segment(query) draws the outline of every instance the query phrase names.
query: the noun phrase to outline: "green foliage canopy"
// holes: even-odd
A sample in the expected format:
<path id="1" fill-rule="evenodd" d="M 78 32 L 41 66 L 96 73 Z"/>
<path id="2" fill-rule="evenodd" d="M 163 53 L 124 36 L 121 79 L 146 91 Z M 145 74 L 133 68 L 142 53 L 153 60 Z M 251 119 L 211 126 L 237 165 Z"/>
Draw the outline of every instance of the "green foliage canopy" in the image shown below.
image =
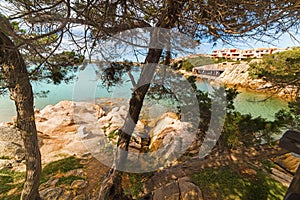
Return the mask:
<path id="1" fill-rule="evenodd" d="M 269 55 L 267 55 L 263 58 L 261 62 L 255 62 L 250 65 L 250 75 L 254 78 L 261 78 L 267 81 L 272 83 L 276 86 L 280 87 L 284 87 L 288 85 L 293 85 L 299 87 L 300 85 L 300 48 L 294 48 L 294 49 L 281 52 Z"/>
<path id="2" fill-rule="evenodd" d="M 265 56 L 261 62 L 256 62 L 250 65 L 250 75 L 254 78 L 261 78 L 267 81 L 272 83 L 275 87 L 279 88 L 283 88 L 290 85 L 296 87 L 296 95 L 295 99 L 291 102 L 289 102 L 289 110 L 282 110 L 276 113 L 276 121 L 283 127 L 293 129 L 300 129 L 300 74 L 300 48 L 298 47 L 290 50 L 285 51 Z"/>

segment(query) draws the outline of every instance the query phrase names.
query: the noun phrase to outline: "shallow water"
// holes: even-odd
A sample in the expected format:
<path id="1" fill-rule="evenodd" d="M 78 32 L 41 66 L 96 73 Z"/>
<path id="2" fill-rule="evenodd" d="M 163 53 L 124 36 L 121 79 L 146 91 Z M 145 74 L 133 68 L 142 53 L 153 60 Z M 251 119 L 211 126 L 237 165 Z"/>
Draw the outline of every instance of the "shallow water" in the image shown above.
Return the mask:
<path id="1" fill-rule="evenodd" d="M 251 115 L 256 117 L 260 116 L 269 119 L 274 119 L 274 114 L 280 110 L 286 108 L 287 108 L 287 102 L 279 98 L 274 97 L 269 99 L 265 101 L 264 100 L 270 96 L 268 94 L 258 93 L 250 91 L 239 91 L 241 92 L 234 101 L 235 109 L 244 114 L 251 114 Z"/>
<path id="2" fill-rule="evenodd" d="M 55 85 L 43 83 L 33 83 L 34 92 L 38 92 L 42 90 L 50 90 L 46 98 L 36 97 L 35 100 L 35 109 L 41 109 L 50 104 L 54 105 L 60 101 L 65 100 L 71 100 L 80 101 L 90 99 L 90 101 L 95 101 L 95 99 L 104 98 L 122 98 L 126 99 L 130 98 L 132 90 L 131 91 L 132 85 L 127 73 L 123 75 L 124 80 L 118 85 L 111 88 L 109 92 L 96 75 L 92 66 L 88 66 L 86 70 L 78 74 L 78 79 L 69 84 L 63 83 L 59 85 Z M 287 107 L 287 103 L 279 98 L 271 98 L 270 100 L 263 102 L 256 102 L 254 101 L 265 99 L 267 95 L 259 93 L 244 91 L 238 95 L 234 103 L 236 110 L 246 114 L 250 113 L 254 116 L 259 116 L 270 119 L 274 119 L 274 114 L 279 110 Z M 14 104 L 14 102 L 10 100 L 8 95 L 0 97 L 0 122 L 11 121 L 12 117 L 16 115 Z M 197 82 L 197 87 L 202 90 L 209 91 L 211 86 L 204 82 Z M 139 76 L 139 68 L 135 68 L 132 74 L 135 78 Z M 163 107 L 156 104 L 154 105 L 160 109 L 154 109 L 164 111 Z"/>

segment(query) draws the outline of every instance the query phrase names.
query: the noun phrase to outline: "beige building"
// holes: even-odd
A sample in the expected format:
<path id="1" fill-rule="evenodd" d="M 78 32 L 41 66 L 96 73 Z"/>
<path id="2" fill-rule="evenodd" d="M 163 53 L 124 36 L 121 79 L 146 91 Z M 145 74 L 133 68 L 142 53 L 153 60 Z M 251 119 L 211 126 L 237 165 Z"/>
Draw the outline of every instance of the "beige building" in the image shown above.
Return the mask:
<path id="1" fill-rule="evenodd" d="M 242 50 L 235 48 L 231 48 L 218 50 L 214 50 L 211 55 L 211 57 L 218 59 L 218 58 L 222 58 L 236 60 L 241 60 L 249 58 L 262 58 L 264 55 L 271 54 L 278 52 L 285 51 L 286 49 L 285 49 L 273 47 L 269 48 L 260 48 L 252 49 Z"/>

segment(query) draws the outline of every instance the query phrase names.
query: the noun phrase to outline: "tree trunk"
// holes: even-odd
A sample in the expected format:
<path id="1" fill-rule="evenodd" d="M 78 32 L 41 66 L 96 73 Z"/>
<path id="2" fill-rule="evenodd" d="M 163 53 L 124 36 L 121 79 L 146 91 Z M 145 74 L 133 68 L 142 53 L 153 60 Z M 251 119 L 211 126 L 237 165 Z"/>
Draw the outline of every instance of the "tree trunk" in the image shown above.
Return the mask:
<path id="1" fill-rule="evenodd" d="M 100 189 L 99 196 L 99 200 L 123 200 L 127 198 L 123 195 L 122 184 L 122 172 L 117 170 L 124 168 L 126 164 L 127 157 L 129 144 L 131 137 L 131 135 L 138 121 L 141 109 L 143 105 L 143 101 L 150 86 L 151 81 L 155 72 L 156 66 L 157 65 L 153 63 L 158 63 L 160 57 L 162 53 L 162 49 L 150 49 L 147 55 L 146 61 L 142 71 L 138 82 L 137 87 L 133 93 L 129 104 L 129 111 L 125 121 L 123 127 L 119 130 L 118 147 L 125 151 L 120 151 L 116 152 L 115 156 L 114 165 L 107 176 L 104 180 Z"/>
<path id="2" fill-rule="evenodd" d="M 103 200 L 109 200 L 128 199 L 124 195 L 122 188 L 122 172 L 117 170 L 126 168 L 127 157 L 128 153 L 128 149 L 132 133 L 138 121 L 141 109 L 142 109 L 144 99 L 149 88 L 155 72 L 158 63 L 163 51 L 163 49 L 167 47 L 167 51 L 170 51 L 170 37 L 168 37 L 166 30 L 172 28 L 176 22 L 178 18 L 178 14 L 184 3 L 183 1 L 176 1 L 168 0 L 166 7 L 167 9 L 165 18 L 160 19 L 160 20 L 156 25 L 157 29 L 153 29 L 150 38 L 149 50 L 146 57 L 144 66 L 141 73 L 139 80 L 130 100 L 129 111 L 125 120 L 123 127 L 119 130 L 119 134 L 117 146 L 121 151 L 117 150 L 115 157 L 114 163 L 109 173 L 102 183 L 101 187 L 99 192 L 98 199 Z"/>
<path id="3" fill-rule="evenodd" d="M 25 148 L 26 170 L 26 178 L 21 197 L 22 200 L 33 200 L 40 199 L 38 189 L 41 171 L 41 157 L 38 142 L 33 105 L 33 91 L 29 79 L 26 65 L 21 55 L 9 37 L 4 32 L 0 32 L 0 65 L 2 69 L 11 98 L 15 103 L 17 114 L 17 127 L 20 129 Z"/>

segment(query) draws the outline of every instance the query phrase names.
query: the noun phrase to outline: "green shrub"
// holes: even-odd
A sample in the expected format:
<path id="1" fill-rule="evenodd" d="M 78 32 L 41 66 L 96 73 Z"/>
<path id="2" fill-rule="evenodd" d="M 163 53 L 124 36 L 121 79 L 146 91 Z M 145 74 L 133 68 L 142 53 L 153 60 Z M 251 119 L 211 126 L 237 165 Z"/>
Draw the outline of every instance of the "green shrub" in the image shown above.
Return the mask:
<path id="1" fill-rule="evenodd" d="M 118 129 L 114 130 L 113 130 L 108 134 L 108 138 L 111 139 L 116 139 L 118 136 Z"/>
<path id="2" fill-rule="evenodd" d="M 191 64 L 188 60 L 184 60 L 181 64 L 181 69 L 188 71 L 192 71 L 192 70 L 194 67 L 195 66 Z"/>
<path id="3" fill-rule="evenodd" d="M 10 159 L 10 157 L 8 156 L 2 155 L 4 156 L 0 156 L 0 159 Z"/>
<path id="4" fill-rule="evenodd" d="M 132 173 L 128 174 L 129 178 L 129 183 L 128 187 L 125 187 L 124 190 L 125 194 L 133 197 L 133 199 L 140 199 L 143 194 L 143 180 L 145 180 L 149 178 L 154 173 L 150 173 L 134 174 L 130 174 Z"/>
<path id="5" fill-rule="evenodd" d="M 59 179 L 59 180 L 56 185 L 60 185 L 64 184 L 67 185 L 71 185 L 71 183 L 75 180 L 86 180 L 82 177 L 72 175 L 68 176 L 64 177 L 66 176 L 64 176 L 60 178 Z"/>
<path id="6" fill-rule="evenodd" d="M 244 200 L 255 200 L 259 199 L 270 200 L 283 200 L 287 188 L 280 183 L 273 179 L 264 172 L 258 171 L 254 178 L 246 175 L 242 175 L 230 167 L 221 167 L 216 169 L 206 169 L 199 173 L 193 175 L 191 178 L 194 183 L 199 186 L 204 194 L 204 198 L 206 199 L 227 200 L 225 199 Z"/>
<path id="7" fill-rule="evenodd" d="M 43 168 L 41 178 L 41 183 L 47 182 L 51 176 L 55 175 L 57 173 L 64 173 L 74 169 L 83 168 L 83 166 L 80 162 L 80 159 L 76 158 L 73 156 L 60 160 L 56 161 L 50 163 Z"/>
<path id="8" fill-rule="evenodd" d="M 11 200 L 16 199 L 20 199 L 20 195 L 23 187 L 23 181 L 25 178 L 25 173 L 21 172 L 15 172 L 8 170 L 0 170 L 0 199 L 9 199 Z M 9 196 L 7 196 L 7 192 L 15 188 L 16 188 L 13 195 Z"/>

